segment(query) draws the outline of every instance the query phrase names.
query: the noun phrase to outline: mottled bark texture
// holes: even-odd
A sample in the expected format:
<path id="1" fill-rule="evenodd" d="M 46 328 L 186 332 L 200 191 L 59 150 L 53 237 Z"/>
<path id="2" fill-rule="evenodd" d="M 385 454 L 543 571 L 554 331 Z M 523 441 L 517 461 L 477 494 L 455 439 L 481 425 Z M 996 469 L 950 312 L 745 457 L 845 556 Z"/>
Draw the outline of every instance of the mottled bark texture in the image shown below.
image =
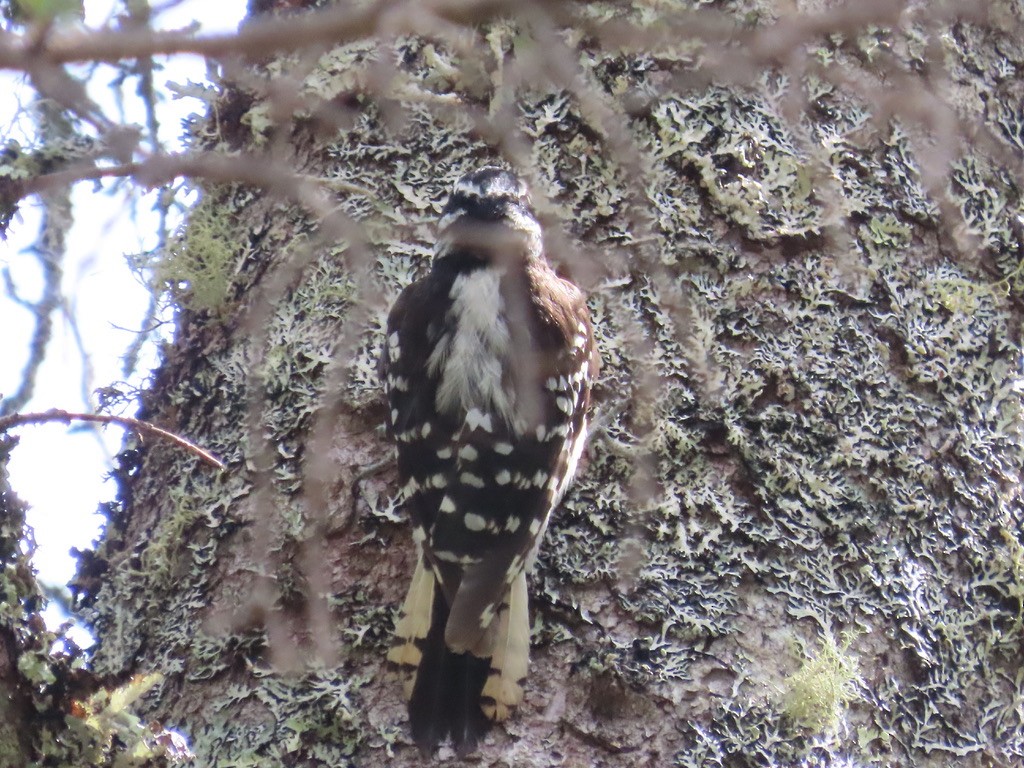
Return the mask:
<path id="1" fill-rule="evenodd" d="M 0 436 L 0 562 L 3 566 L 0 582 L 0 604 L 2 611 L 0 618 L 0 765 L 12 765 L 28 752 L 27 735 L 31 732 L 32 706 L 29 690 L 19 666 L 26 638 L 31 636 L 32 611 L 20 608 L 24 600 L 39 601 L 41 592 L 33 576 L 27 556 L 22 547 L 25 521 L 24 507 L 10 488 L 7 472 L 7 462 L 15 440 Z"/>
<path id="2" fill-rule="evenodd" d="M 531 586 L 535 647 L 524 707 L 481 746 L 477 764 L 533 766 L 1008 765 L 1024 758 L 1024 576 L 1019 325 L 1021 318 L 1022 23 L 1019 4 L 992 4 L 987 17 L 956 19 L 931 2 L 871 19 L 845 17 L 822 4 L 725 3 L 685 24 L 672 20 L 684 3 L 559 6 L 579 15 L 571 31 L 551 29 L 541 15 L 425 38 L 379 39 L 271 60 L 228 80 L 209 117 L 192 127 L 197 148 L 271 152 L 337 206 L 327 221 L 274 191 L 211 184 L 161 269 L 180 307 L 180 326 L 145 397 L 141 417 L 186 435 L 228 462 L 221 474 L 167 444 L 138 444 L 98 557 L 109 570 L 81 604 L 99 640 L 94 662 L 100 674 L 162 672 L 143 712 L 186 734 L 202 766 L 414 765 L 397 675 L 383 664 L 395 613 L 412 569 L 412 545 L 400 512 L 375 367 L 387 305 L 429 263 L 435 218 L 454 177 L 479 164 L 505 161 L 529 178 L 557 260 L 588 289 L 603 359 L 594 438 L 581 476 L 552 522 Z"/>

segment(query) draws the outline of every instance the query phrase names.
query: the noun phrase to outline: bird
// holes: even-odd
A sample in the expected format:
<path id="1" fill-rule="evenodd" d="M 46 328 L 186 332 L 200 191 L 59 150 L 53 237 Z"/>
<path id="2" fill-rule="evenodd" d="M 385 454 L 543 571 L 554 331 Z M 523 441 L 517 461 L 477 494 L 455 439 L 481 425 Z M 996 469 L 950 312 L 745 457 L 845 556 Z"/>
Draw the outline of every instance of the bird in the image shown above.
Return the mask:
<path id="1" fill-rule="evenodd" d="M 590 314 L 582 290 L 555 271 L 546 259 L 542 228 L 533 209 L 528 188 L 513 171 L 485 165 L 458 178 L 441 212 L 430 271 L 403 289 L 389 312 L 379 369 L 389 409 L 387 429 L 396 447 L 398 475 L 418 557 L 388 658 L 405 672 L 411 738 L 425 755 L 449 739 L 458 755 L 473 753 L 493 722 L 505 721 L 522 701 L 528 666 L 530 630 L 526 576 L 532 566 L 550 517 L 575 476 L 586 440 L 592 387 L 600 366 Z"/>

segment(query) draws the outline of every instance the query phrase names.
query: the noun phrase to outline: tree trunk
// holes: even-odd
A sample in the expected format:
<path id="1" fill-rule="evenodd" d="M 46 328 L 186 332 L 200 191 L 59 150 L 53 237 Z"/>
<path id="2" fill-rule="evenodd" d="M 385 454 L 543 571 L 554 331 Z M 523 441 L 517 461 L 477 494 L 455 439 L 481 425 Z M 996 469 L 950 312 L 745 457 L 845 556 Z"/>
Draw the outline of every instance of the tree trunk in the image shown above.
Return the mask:
<path id="1" fill-rule="evenodd" d="M 297 187 L 210 184 L 161 270 L 180 308 L 178 332 L 145 396 L 142 417 L 187 436 L 228 463 L 221 474 L 170 444 L 134 444 L 124 460 L 120 501 L 96 554 L 108 571 L 79 601 L 98 639 L 94 663 L 100 674 L 163 673 L 142 711 L 188 737 L 200 765 L 416 765 L 423 761 L 407 736 L 399 676 L 384 663 L 397 607 L 413 570 L 411 537 L 400 510 L 375 369 L 386 311 L 399 289 L 428 267 L 438 210 L 457 175 L 478 165 L 504 161 L 528 178 L 546 227 L 549 253 L 588 290 L 603 362 L 586 466 L 551 523 L 531 584 L 533 651 L 525 703 L 508 725 L 494 728 L 474 759 L 482 765 L 1007 765 L 1024 758 L 1024 570 L 1019 326 L 1022 314 L 1020 194 L 1022 28 L 1016 5 L 969 24 L 926 9 L 822 13 L 813 24 L 757 4 L 729 16 L 557 4 L 548 9 L 574 31 L 555 30 L 539 5 L 530 17 L 421 38 L 376 39 L 268 61 L 227 83 L 209 118 L 193 126 L 197 148 L 265 152 L 301 175 Z M 309 204 L 326 192 L 334 209 Z"/>

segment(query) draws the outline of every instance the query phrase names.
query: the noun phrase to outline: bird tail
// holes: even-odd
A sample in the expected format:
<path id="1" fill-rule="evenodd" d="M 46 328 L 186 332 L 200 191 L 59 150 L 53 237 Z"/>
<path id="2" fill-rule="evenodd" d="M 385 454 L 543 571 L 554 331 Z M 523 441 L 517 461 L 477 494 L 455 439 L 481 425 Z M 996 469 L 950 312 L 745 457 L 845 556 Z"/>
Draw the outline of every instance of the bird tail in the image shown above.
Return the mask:
<path id="1" fill-rule="evenodd" d="M 431 625 L 432 611 L 436 582 L 433 572 L 424 567 L 423 558 L 419 557 L 408 592 L 402 607 L 400 618 L 396 625 L 395 636 L 395 643 L 388 653 L 388 660 L 398 665 L 406 676 L 404 684 L 406 699 L 411 696 L 417 672 L 423 658 L 423 650 Z"/>
<path id="2" fill-rule="evenodd" d="M 509 592 L 507 603 L 502 605 L 491 647 L 480 650 L 490 657 L 488 678 L 481 693 L 481 706 L 486 717 L 493 721 L 505 721 L 524 698 L 522 684 L 528 672 L 530 631 L 528 607 L 528 596 L 525 572 L 520 572 L 513 582 Z"/>
<path id="3" fill-rule="evenodd" d="M 490 667 L 489 660 L 469 653 L 455 653 L 445 645 L 444 634 L 450 608 L 442 590 L 437 587 L 436 575 L 420 559 L 396 629 L 397 642 L 388 655 L 389 660 L 400 665 L 406 673 L 405 690 L 413 739 L 424 755 L 432 754 L 439 744 L 450 736 L 459 756 L 471 753 L 490 725 L 481 708 L 481 692 L 486 682 Z"/>
<path id="4" fill-rule="evenodd" d="M 388 659 L 399 665 L 406 674 L 405 690 L 413 739 L 424 754 L 431 754 L 449 735 L 459 756 L 471 753 L 492 722 L 506 720 L 523 698 L 522 683 L 527 673 L 529 646 L 529 626 L 525 572 L 518 575 L 491 628 L 470 652 L 457 653 L 448 648 L 444 639 L 450 609 L 442 589 L 438 588 L 436 576 L 420 558 L 396 630 L 396 644 L 388 654 Z"/>

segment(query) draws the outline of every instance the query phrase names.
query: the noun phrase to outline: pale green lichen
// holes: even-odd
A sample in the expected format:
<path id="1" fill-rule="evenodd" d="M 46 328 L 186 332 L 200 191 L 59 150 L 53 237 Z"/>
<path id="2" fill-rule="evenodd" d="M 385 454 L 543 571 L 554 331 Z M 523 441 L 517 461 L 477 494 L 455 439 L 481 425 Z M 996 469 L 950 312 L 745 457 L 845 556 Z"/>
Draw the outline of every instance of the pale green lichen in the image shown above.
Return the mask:
<path id="1" fill-rule="evenodd" d="M 790 731 L 780 713 L 763 704 L 739 696 L 711 706 L 711 717 L 706 721 L 684 721 L 679 724 L 681 740 L 685 746 L 675 754 L 672 765 L 676 768 L 727 768 L 766 765 L 776 766 L 832 765 L 839 756 L 830 754 L 827 747 L 813 752 L 807 739 Z"/>
<path id="2" fill-rule="evenodd" d="M 329 765 L 349 765 L 366 726 L 350 696 L 367 681 L 351 677 L 341 670 L 312 669 L 302 673 L 286 673 L 259 666 L 252 668 L 250 682 L 231 686 L 213 707 L 209 717 L 193 736 L 203 753 L 217 755 L 219 765 L 255 765 L 269 761 L 307 761 Z"/>
<path id="3" fill-rule="evenodd" d="M 808 159 L 801 157 L 793 145 L 783 121 L 762 102 L 733 93 L 711 89 L 693 97 L 663 99 L 652 113 L 659 141 L 656 151 L 658 157 L 674 165 L 680 172 L 694 175 L 717 211 L 746 230 L 749 237 L 756 239 L 815 235 L 822 227 L 820 206 L 815 198 Z"/>
<path id="4" fill-rule="evenodd" d="M 1024 546 L 1016 536 L 1008 531 L 1002 530 L 1001 535 L 1007 547 L 1007 552 L 1001 556 L 1007 562 L 1010 579 L 1007 597 L 1017 602 L 1018 607 L 1017 613 L 1013 628 L 1019 632 L 1024 626 Z"/>
<path id="5" fill-rule="evenodd" d="M 834 731 L 838 726 L 846 708 L 858 697 L 857 687 L 860 683 L 859 668 L 856 660 L 851 654 L 848 639 L 840 647 L 831 634 L 825 634 L 817 651 L 811 651 L 798 670 L 784 680 L 782 695 L 782 712 L 798 725 L 813 732 Z"/>
<path id="6" fill-rule="evenodd" d="M 173 240 L 166 256 L 155 265 L 155 276 L 158 284 L 167 286 L 180 304 L 196 311 L 221 309 L 227 300 L 231 281 L 243 252 L 226 209 L 210 198 L 204 198 L 190 213 L 181 231 Z"/>

